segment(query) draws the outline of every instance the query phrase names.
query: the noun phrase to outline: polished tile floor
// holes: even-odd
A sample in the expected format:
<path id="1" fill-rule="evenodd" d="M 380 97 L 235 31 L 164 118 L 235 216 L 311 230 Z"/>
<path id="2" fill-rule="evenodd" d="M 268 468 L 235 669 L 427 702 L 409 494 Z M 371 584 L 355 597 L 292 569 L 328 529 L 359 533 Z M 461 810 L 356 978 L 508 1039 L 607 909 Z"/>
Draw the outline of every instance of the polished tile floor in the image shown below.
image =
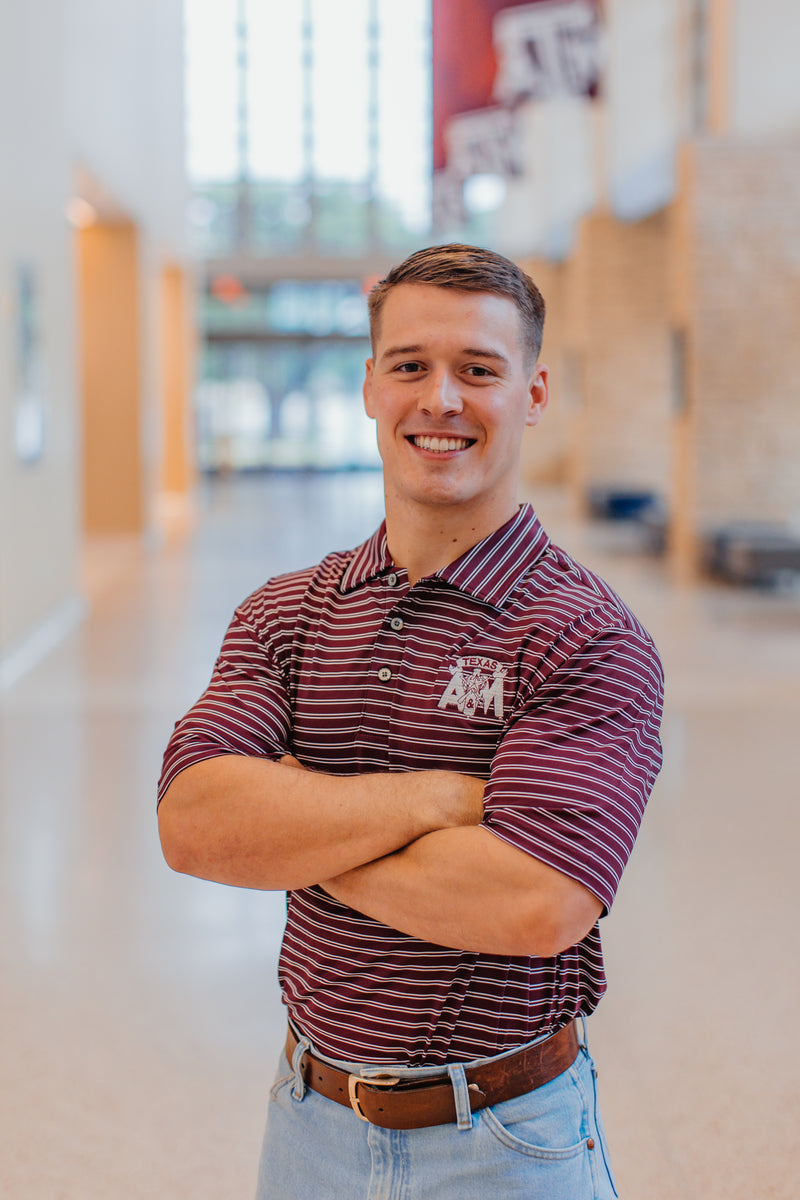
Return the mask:
<path id="1" fill-rule="evenodd" d="M 171 874 L 159 857 L 153 796 L 160 756 L 173 721 L 203 687 L 234 603 L 267 577 L 363 539 L 377 522 L 381 501 L 377 475 L 311 479 L 255 477 L 203 485 L 194 521 L 148 550 L 123 540 L 90 545 L 85 569 L 92 614 L 79 630 L 0 698 L 0 1064 L 0 1196 L 5 1200 L 244 1200 L 252 1195 L 267 1090 L 285 1025 L 274 978 L 284 897 L 229 889 Z M 798 1058 L 793 1038 L 798 996 L 797 870 L 800 792 L 800 595 L 670 585 L 660 564 L 635 552 L 624 531 L 570 520 L 559 493 L 547 490 L 534 499 L 553 536 L 611 580 L 649 626 L 661 647 L 669 679 L 664 734 L 666 762 L 605 935 L 611 988 L 590 1026 L 609 1134 L 623 1200 L 798 1200 Z"/>

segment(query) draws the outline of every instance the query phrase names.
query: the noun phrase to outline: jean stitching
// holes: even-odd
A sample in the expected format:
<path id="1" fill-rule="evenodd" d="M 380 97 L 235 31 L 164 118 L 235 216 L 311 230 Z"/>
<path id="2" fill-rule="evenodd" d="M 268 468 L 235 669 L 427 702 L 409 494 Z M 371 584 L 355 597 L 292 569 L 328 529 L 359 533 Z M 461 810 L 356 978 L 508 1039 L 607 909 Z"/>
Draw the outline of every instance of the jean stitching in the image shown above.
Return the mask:
<path id="1" fill-rule="evenodd" d="M 597 1083 L 597 1069 L 592 1061 L 593 1110 L 593 1115 L 596 1137 L 602 1156 L 604 1166 L 609 1183 L 615 1196 L 619 1196 L 614 1175 L 612 1171 L 604 1138 L 601 1131 L 600 1125 Z"/>
<path id="2" fill-rule="evenodd" d="M 281 1077 L 275 1081 L 270 1089 L 270 1098 L 274 1100 L 278 1095 L 288 1084 L 292 1083 L 294 1076 L 292 1073 Z"/>

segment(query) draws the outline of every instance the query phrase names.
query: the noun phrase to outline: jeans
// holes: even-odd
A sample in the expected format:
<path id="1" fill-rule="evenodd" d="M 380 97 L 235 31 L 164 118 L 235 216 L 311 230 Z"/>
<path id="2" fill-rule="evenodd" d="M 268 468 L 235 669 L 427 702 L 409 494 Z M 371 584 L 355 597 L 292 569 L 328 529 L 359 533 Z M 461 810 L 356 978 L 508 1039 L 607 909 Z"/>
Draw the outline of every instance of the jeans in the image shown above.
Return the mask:
<path id="1" fill-rule="evenodd" d="M 352 1111 L 308 1089 L 283 1054 L 272 1090 L 261 1158 L 256 1200 L 490 1200 L 511 1200 L 516 1197 L 533 1200 L 613 1200 L 617 1195 L 597 1103 L 595 1067 L 584 1042 L 573 1065 L 552 1081 L 526 1094 L 470 1115 L 463 1066 L 448 1066 L 456 1100 L 457 1122 L 415 1130 L 389 1130 L 364 1122 Z M 442 1073 L 442 1068 L 393 1068 L 391 1073 L 412 1079 Z M 355 1065 L 328 1059 L 341 1069 L 359 1071 Z M 302 1040 L 295 1055 L 295 1062 L 309 1042 Z"/>

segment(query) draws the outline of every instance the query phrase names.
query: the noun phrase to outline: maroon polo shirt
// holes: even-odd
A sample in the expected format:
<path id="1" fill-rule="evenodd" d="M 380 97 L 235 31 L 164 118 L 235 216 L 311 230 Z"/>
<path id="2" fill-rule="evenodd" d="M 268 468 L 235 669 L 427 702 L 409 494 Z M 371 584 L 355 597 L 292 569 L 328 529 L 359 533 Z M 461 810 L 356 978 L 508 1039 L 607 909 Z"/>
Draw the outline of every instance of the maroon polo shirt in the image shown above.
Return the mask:
<path id="1" fill-rule="evenodd" d="M 237 608 L 206 692 L 176 726 L 165 755 L 160 797 L 182 768 L 225 752 L 276 759 L 290 751 L 307 767 L 332 774 L 443 769 L 487 779 L 484 825 L 497 836 L 580 882 L 610 908 L 660 764 L 659 724 L 664 690 L 661 665 L 650 636 L 608 585 L 550 542 L 530 506 L 523 506 L 514 518 L 447 567 L 409 587 L 407 575 L 389 556 L 384 526 L 355 551 L 332 553 L 318 566 L 272 579 Z M 289 893 L 287 924 L 278 968 L 284 999 L 297 1026 L 329 1057 L 376 1063 L 440 1064 L 502 1053 L 594 1009 L 606 987 L 598 926 L 578 945 L 548 959 L 470 953 L 438 946 L 395 931 L 311 887 Z"/>

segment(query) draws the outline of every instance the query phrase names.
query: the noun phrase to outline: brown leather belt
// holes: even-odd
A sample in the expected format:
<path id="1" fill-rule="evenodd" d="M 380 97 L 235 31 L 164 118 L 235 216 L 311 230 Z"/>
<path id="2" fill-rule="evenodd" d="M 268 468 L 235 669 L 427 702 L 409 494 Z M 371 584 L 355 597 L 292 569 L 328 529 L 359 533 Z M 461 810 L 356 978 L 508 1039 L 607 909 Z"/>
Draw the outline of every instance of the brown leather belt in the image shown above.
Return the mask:
<path id="1" fill-rule="evenodd" d="M 351 1108 L 362 1119 L 387 1129 L 413 1129 L 454 1122 L 456 1115 L 453 1087 L 447 1074 L 406 1082 L 391 1074 L 391 1070 L 367 1077 L 340 1071 L 306 1051 L 300 1061 L 300 1070 L 306 1086 L 329 1099 Z M 465 1072 L 472 1111 L 500 1103 L 538 1088 L 565 1071 L 575 1061 L 579 1048 L 575 1024 L 571 1022 L 543 1042 L 496 1060 L 466 1068 Z M 285 1050 L 290 1064 L 298 1041 L 290 1026 Z"/>

